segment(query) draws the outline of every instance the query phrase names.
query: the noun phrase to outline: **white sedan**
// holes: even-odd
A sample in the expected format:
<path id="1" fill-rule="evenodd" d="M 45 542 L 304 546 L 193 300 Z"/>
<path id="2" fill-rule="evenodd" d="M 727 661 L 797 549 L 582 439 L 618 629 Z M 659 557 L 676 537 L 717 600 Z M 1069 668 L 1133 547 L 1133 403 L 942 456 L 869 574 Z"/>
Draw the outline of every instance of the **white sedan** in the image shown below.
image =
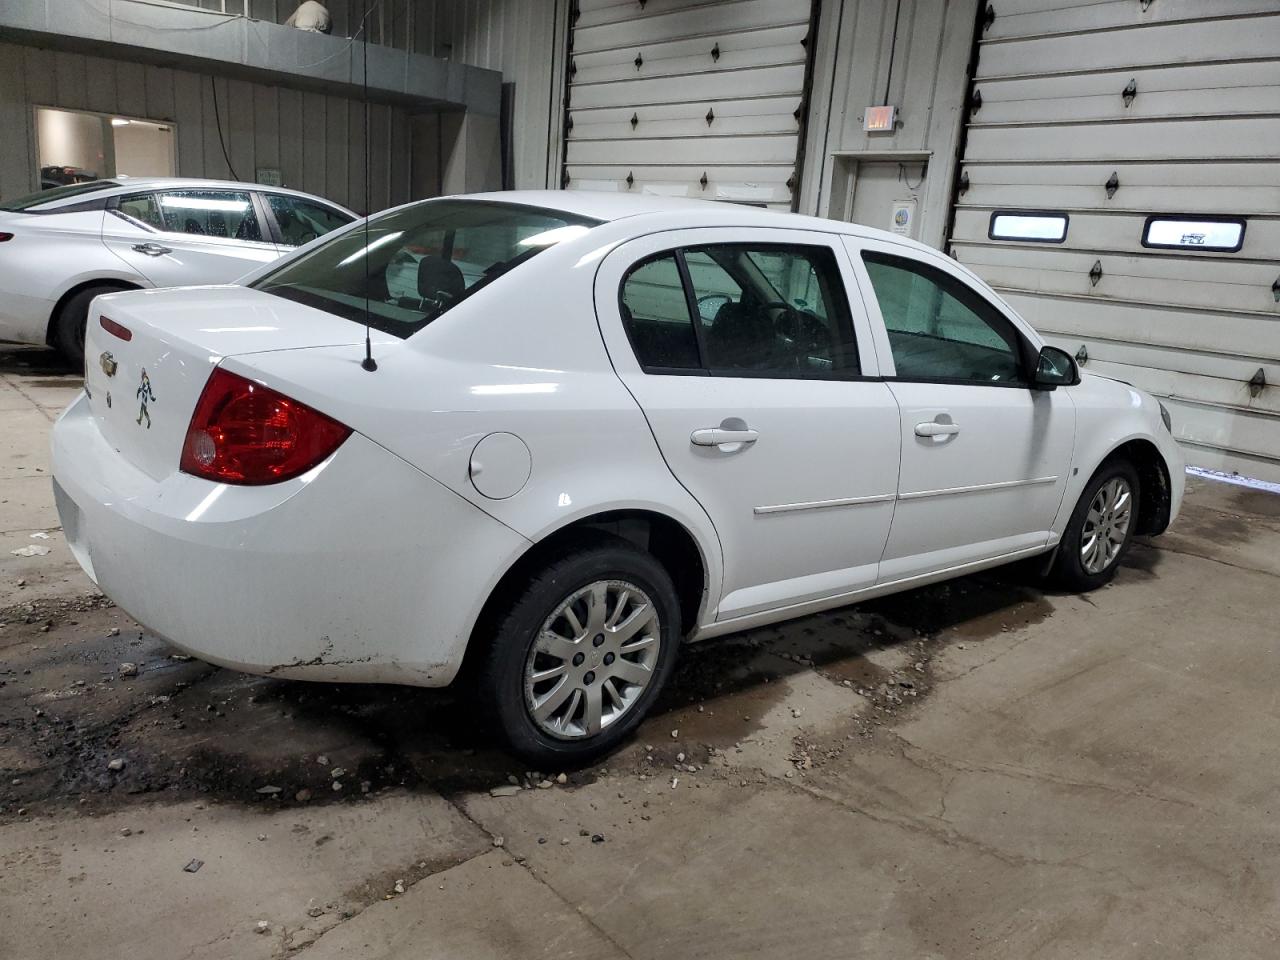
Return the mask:
<path id="1" fill-rule="evenodd" d="M 541 770 L 594 758 L 628 736 L 658 697 L 683 642 L 728 634 L 1038 555 L 1061 583 L 1083 590 L 1108 582 L 1135 535 L 1161 533 L 1179 511 L 1184 468 L 1161 405 L 1139 389 L 1080 372 L 976 277 L 948 257 L 909 240 L 854 225 L 702 202 L 570 192 L 517 192 L 426 201 L 381 213 L 231 287 L 145 291 L 99 297 L 90 313 L 87 387 L 54 428 L 55 491 L 68 542 L 87 573 L 132 616 L 185 651 L 236 670 L 300 679 L 442 685 L 466 675 L 508 742 Z M 387 270 L 416 261 L 416 290 L 388 291 Z"/>
<path id="2" fill-rule="evenodd" d="M 0 340 L 55 346 L 77 366 L 83 359 L 85 321 L 91 300 L 99 294 L 137 288 L 231 282 L 298 246 L 355 220 L 355 214 L 329 201 L 294 191 L 258 185 L 185 178 L 123 178 L 70 184 L 12 200 L 0 200 Z"/>

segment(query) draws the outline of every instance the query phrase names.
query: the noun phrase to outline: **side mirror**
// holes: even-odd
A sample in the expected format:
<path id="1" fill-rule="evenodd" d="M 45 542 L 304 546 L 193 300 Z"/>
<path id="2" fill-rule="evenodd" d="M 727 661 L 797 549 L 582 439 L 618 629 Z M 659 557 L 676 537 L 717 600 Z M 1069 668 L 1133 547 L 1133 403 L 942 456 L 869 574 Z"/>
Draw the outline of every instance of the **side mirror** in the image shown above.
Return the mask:
<path id="1" fill-rule="evenodd" d="M 1079 370 L 1076 361 L 1067 351 L 1051 346 L 1044 346 L 1039 352 L 1032 388 L 1043 390 L 1052 390 L 1059 386 L 1071 386 L 1080 383 Z"/>

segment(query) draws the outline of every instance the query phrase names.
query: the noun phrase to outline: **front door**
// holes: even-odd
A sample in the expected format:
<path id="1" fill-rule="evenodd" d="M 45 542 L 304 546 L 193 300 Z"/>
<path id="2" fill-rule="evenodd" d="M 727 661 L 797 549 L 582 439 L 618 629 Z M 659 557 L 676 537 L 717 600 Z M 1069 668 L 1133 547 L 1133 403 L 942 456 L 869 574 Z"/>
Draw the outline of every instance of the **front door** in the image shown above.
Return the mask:
<path id="1" fill-rule="evenodd" d="M 892 518 L 899 450 L 899 416 L 890 388 L 878 380 L 866 317 L 859 302 L 847 298 L 848 262 L 842 247 L 825 234 L 793 231 L 701 229 L 658 234 L 625 244 L 606 258 L 596 279 L 597 306 L 607 347 L 618 373 L 643 410 L 670 470 L 709 513 L 723 549 L 724 585 L 717 616 L 722 620 L 872 586 Z"/>
<path id="2" fill-rule="evenodd" d="M 1013 320 L 939 256 L 926 258 L 895 244 L 847 240 L 862 286 L 882 349 L 893 360 L 887 381 L 901 409 L 902 449 L 897 508 L 879 573 L 884 583 L 1046 546 L 1064 492 L 1074 444 L 1075 409 L 1066 390 L 1044 391 L 1029 388 L 1030 344 Z"/>
<path id="3" fill-rule="evenodd" d="M 208 189 L 148 191 L 121 197 L 103 220 L 103 241 L 114 253 L 157 286 L 230 283 L 280 255 L 276 245 L 268 240 L 251 191 Z"/>

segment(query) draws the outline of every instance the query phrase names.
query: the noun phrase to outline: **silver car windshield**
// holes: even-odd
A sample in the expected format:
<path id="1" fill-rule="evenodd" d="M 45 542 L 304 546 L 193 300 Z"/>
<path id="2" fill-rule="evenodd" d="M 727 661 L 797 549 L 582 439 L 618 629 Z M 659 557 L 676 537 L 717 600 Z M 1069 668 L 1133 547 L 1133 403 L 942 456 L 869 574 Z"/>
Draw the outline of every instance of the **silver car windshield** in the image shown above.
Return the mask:
<path id="1" fill-rule="evenodd" d="M 489 201 L 452 199 L 423 203 L 370 217 L 367 233 L 360 225 L 338 234 L 252 283 L 253 287 L 407 339 L 467 297 L 550 246 L 581 235 L 601 221 L 543 208 Z"/>

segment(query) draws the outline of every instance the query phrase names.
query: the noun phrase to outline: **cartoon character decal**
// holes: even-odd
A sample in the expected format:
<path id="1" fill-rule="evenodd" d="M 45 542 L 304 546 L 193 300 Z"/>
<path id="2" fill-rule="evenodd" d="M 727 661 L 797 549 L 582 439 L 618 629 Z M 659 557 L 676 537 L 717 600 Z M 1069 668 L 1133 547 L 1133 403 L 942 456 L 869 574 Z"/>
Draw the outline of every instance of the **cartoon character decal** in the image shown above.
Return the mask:
<path id="1" fill-rule="evenodd" d="M 147 372 L 144 367 L 141 372 L 140 384 L 137 389 L 136 394 L 140 402 L 140 408 L 136 423 L 141 425 L 144 418 L 146 419 L 146 427 L 150 430 L 151 422 L 148 408 L 148 404 L 156 401 Z"/>

